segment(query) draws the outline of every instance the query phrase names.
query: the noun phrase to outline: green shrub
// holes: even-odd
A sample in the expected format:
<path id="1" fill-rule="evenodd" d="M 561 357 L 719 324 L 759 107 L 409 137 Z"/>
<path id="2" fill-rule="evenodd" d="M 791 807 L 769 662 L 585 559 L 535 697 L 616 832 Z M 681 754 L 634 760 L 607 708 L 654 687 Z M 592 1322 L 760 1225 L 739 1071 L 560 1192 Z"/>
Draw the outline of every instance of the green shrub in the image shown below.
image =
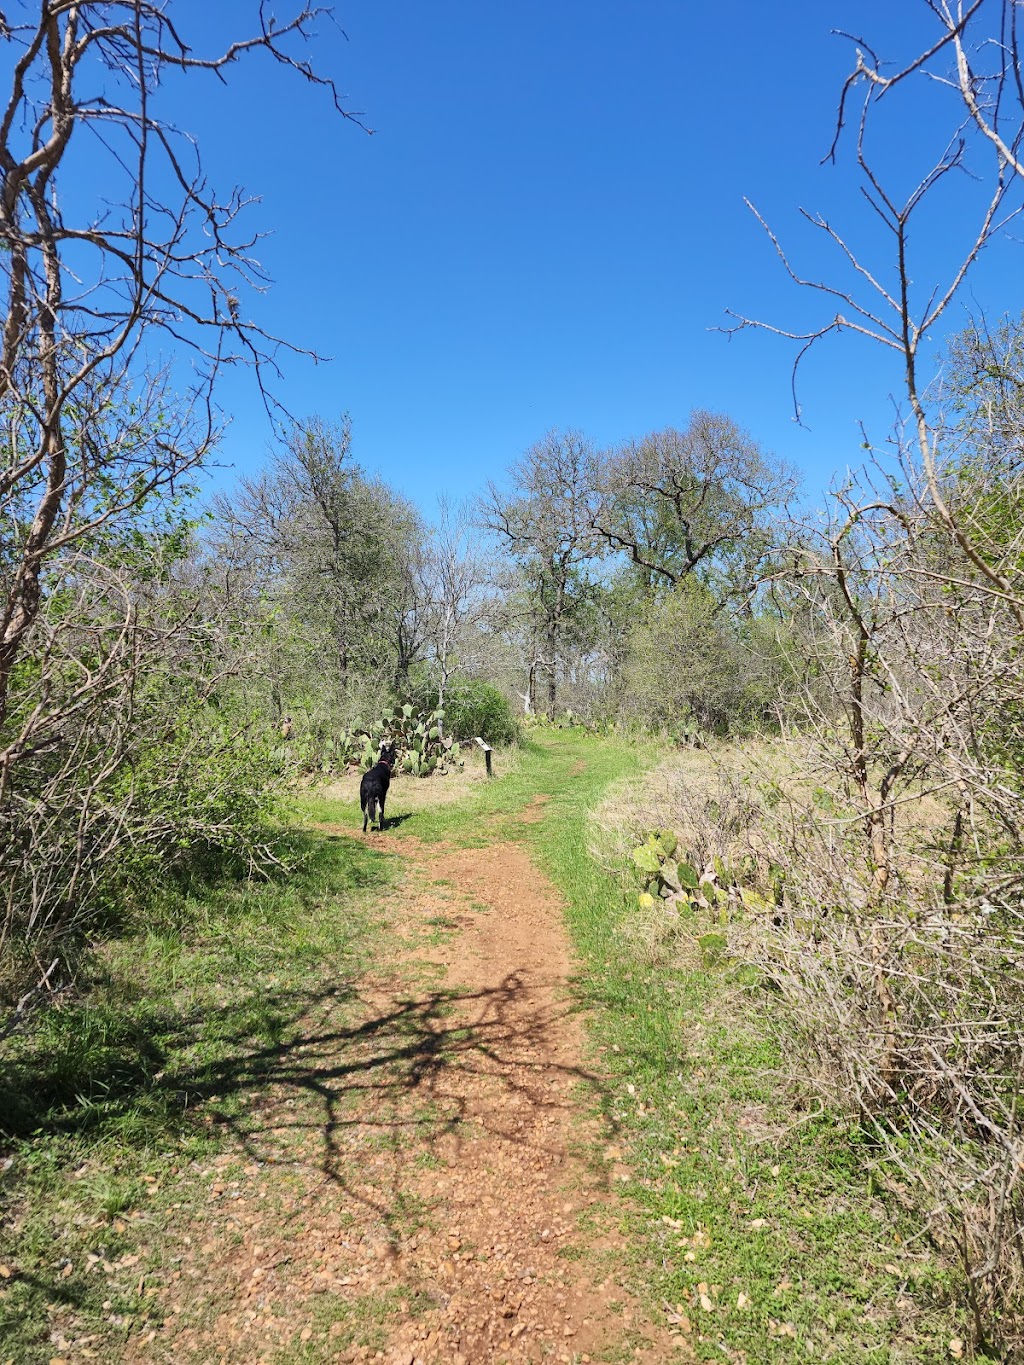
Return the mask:
<path id="1" fill-rule="evenodd" d="M 480 737 L 492 745 L 516 743 L 520 737 L 520 727 L 509 701 L 497 687 L 483 679 L 461 678 L 449 682 L 444 701 L 446 733 L 452 737 L 465 740 Z M 438 689 L 435 683 L 427 683 L 417 690 L 416 702 L 425 709 L 433 710 L 438 704 Z"/>
<path id="2" fill-rule="evenodd" d="M 640 609 L 629 632 L 620 686 L 620 716 L 623 721 L 670 733 L 683 746 L 701 747 L 707 737 L 741 734 L 775 728 L 776 701 L 792 688 L 792 669 L 787 663 L 788 644 L 779 644 L 775 622 L 737 619 L 721 611 L 709 590 L 689 580 Z"/>

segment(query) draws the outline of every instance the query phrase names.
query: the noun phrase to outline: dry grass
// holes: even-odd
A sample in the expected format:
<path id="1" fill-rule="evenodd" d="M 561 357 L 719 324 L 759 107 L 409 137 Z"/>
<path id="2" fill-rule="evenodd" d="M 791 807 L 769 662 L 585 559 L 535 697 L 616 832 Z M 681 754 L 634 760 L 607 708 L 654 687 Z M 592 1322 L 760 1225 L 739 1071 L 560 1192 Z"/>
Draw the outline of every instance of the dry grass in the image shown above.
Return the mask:
<path id="1" fill-rule="evenodd" d="M 785 741 L 756 740 L 743 745 L 670 752 L 645 776 L 616 783 L 591 817 L 590 850 L 603 866 L 620 870 L 632 850 L 651 830 L 672 829 L 694 864 L 703 867 L 715 853 L 730 863 L 738 863 L 744 854 L 761 854 L 756 813 L 781 798 L 795 803 L 807 781 L 800 766 L 801 751 L 796 744 Z"/>
<path id="2" fill-rule="evenodd" d="M 948 904 L 942 894 L 941 836 L 950 816 L 941 800 L 923 790 L 892 813 L 891 832 L 895 876 L 884 901 L 873 892 L 870 865 L 864 855 L 863 823 L 846 793 L 814 764 L 814 750 L 795 742 L 762 742 L 670 756 L 642 779 L 619 784 L 595 813 L 590 832 L 591 849 L 603 864 L 630 880 L 629 852 L 652 830 L 671 829 L 698 871 L 717 865 L 734 882 L 728 904 L 681 916 L 667 903 L 630 913 L 621 931 L 625 948 L 646 965 L 686 970 L 699 963 L 698 941 L 709 930 L 727 936 L 729 957 L 774 986 L 779 1007 L 770 1012 L 784 1067 L 811 1094 L 860 1130 L 862 1158 L 878 1183 L 917 1218 L 921 1231 L 959 1268 L 963 1300 L 972 1315 L 976 1347 L 1024 1351 L 1024 1206 L 1019 1186 L 1024 1157 L 1018 1110 L 1024 1082 L 1019 1041 L 1024 1031 L 1024 917 L 1011 901 Z M 723 996 L 714 1014 L 727 1019 L 731 1003 Z"/>
<path id="3" fill-rule="evenodd" d="M 609 873 L 631 879 L 630 852 L 654 830 L 672 830 L 680 840 L 680 856 L 702 871 L 716 856 L 730 865 L 737 865 L 747 856 L 763 861 L 763 849 L 758 847 L 759 793 L 765 786 L 796 778 L 797 769 L 792 755 L 783 742 L 757 741 L 744 746 L 723 746 L 710 750 L 671 751 L 643 776 L 616 782 L 591 817 L 588 833 L 589 852 Z M 649 966 L 660 964 L 686 970 L 698 965 L 701 957 L 693 924 L 681 917 L 676 907 L 659 901 L 648 909 L 636 908 L 623 923 L 618 931 L 629 954 Z"/>
<path id="4" fill-rule="evenodd" d="M 796 742 L 762 741 L 666 755 L 644 777 L 616 782 L 587 823 L 587 842 L 602 865 L 617 873 L 626 895 L 610 930 L 615 945 L 603 955 L 622 971 L 636 1036 L 621 1048 L 629 1063 L 650 1162 L 644 1169 L 645 1198 L 671 1228 L 682 1224 L 694 1249 L 676 1269 L 666 1246 L 665 1285 L 742 1285 L 744 1301 L 756 1306 L 747 1319 L 735 1314 L 723 1331 L 723 1354 L 753 1362 L 783 1358 L 777 1338 L 780 1286 L 799 1283 L 806 1327 L 787 1314 L 805 1352 L 838 1361 L 934 1361 L 944 1357 L 946 1342 L 966 1337 L 962 1307 L 947 1297 L 948 1263 L 918 1234 L 922 1221 L 897 1200 L 883 1202 L 881 1182 L 867 1178 L 857 1118 L 815 1095 L 782 992 L 765 989 L 765 970 L 754 965 L 745 937 L 772 938 L 777 905 L 765 894 L 746 905 L 739 892 L 708 907 L 656 901 L 647 912 L 638 907 L 634 892 L 640 887 L 627 854 L 651 830 L 669 828 L 700 868 L 716 857 L 738 870 L 744 855 L 757 856 L 754 882 L 763 877 L 774 848 L 774 819 L 812 806 L 816 777 L 801 767 L 802 749 Z M 751 1230 L 764 1216 L 775 1229 L 772 1242 L 751 1246 Z M 656 1083 L 642 1073 L 643 1060 L 659 1055 L 668 1063 Z M 867 1287 L 864 1271 L 872 1265 L 895 1277 L 893 1284 Z M 662 1204 L 646 1187 L 672 1190 Z M 846 1326 L 841 1313 L 863 1293 Z M 710 1239 L 710 1248 L 692 1241 L 693 1231 Z"/>
<path id="5" fill-rule="evenodd" d="M 400 773 L 393 778 L 386 805 L 387 818 L 392 819 L 460 801 L 478 792 L 487 781 L 483 752 L 474 746 L 463 749 L 465 768 L 444 774 L 437 773 L 426 779 Z M 361 772 L 352 770 L 336 778 L 317 793 L 324 799 L 358 807 L 358 794 Z M 521 762 L 520 752 L 515 748 L 493 752 L 492 757 L 495 773 L 504 776 L 518 769 Z"/>

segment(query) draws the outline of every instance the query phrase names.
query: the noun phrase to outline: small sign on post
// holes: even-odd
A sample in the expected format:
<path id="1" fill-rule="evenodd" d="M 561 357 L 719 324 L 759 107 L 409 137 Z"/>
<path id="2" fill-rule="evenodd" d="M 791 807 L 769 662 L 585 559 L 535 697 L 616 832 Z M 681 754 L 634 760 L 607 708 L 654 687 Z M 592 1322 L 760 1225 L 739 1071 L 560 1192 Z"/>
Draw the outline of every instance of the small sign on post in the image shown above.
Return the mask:
<path id="1" fill-rule="evenodd" d="M 484 753 L 486 772 L 489 778 L 493 777 L 492 764 L 492 746 L 486 743 L 479 735 L 475 740 L 476 744 L 480 746 Z"/>

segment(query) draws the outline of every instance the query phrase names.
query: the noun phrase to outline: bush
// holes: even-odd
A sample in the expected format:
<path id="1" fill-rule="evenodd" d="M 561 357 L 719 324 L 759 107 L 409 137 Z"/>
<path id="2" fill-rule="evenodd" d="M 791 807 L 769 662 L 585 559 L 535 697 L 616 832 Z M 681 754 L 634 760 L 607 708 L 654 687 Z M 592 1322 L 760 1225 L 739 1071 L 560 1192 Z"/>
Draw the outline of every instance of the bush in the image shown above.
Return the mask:
<path id="1" fill-rule="evenodd" d="M 688 583 L 650 603 L 637 617 L 628 636 L 628 654 L 622 674 L 621 718 L 658 730 L 671 732 L 686 725 L 706 734 L 740 733 L 749 728 L 757 708 L 743 644 L 731 622 L 720 612 L 710 593 L 699 585 Z"/>
<path id="2" fill-rule="evenodd" d="M 516 743 L 520 737 L 520 726 L 507 698 L 496 686 L 482 679 L 463 678 L 450 681 L 444 700 L 446 733 L 451 737 L 465 740 L 479 737 L 492 745 Z M 415 701 L 421 708 L 432 711 L 438 706 L 438 689 L 435 683 L 427 683 L 417 690 Z"/>
<path id="3" fill-rule="evenodd" d="M 277 774 L 258 722 L 235 691 L 234 664 L 219 633 L 223 622 L 203 616 L 191 589 L 182 589 L 167 572 L 146 580 L 134 563 L 107 565 L 83 556 L 71 560 L 43 604 L 12 676 L 7 716 L 0 728 L 0 749 L 7 757 L 0 821 L 4 892 L 0 913 L 0 1032 L 6 1008 L 45 981 L 51 989 L 70 980 L 97 934 L 113 932 L 131 915 L 143 915 L 157 890 L 171 878 L 179 883 L 264 872 L 276 865 L 273 787 Z M 17 742 L 29 721 L 36 726 L 34 743 Z"/>

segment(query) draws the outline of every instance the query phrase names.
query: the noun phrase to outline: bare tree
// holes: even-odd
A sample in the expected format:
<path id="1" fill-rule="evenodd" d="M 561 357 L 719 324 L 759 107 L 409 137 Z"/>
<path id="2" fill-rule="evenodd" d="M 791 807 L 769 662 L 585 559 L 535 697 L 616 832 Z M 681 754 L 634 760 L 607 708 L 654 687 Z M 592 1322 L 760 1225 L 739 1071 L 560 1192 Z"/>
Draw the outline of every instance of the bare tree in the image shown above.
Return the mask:
<path id="1" fill-rule="evenodd" d="M 131 704 L 140 668 L 160 668 L 178 628 L 154 623 L 151 633 L 135 615 L 147 572 L 140 545 L 159 563 L 168 544 L 188 534 L 175 500 L 190 492 L 189 473 L 202 464 L 218 434 L 212 393 L 221 365 L 250 364 L 266 399 L 281 342 L 248 317 L 251 298 L 268 284 L 245 223 L 246 197 L 238 190 L 222 198 L 205 177 L 197 142 L 170 122 L 170 100 L 184 82 L 227 80 L 234 63 L 259 53 L 323 92 L 336 111 L 349 118 L 331 81 L 318 75 L 303 55 L 313 22 L 328 11 L 301 4 L 280 20 L 255 3 L 248 7 L 250 27 L 221 50 L 203 51 L 202 38 L 180 30 L 169 0 L 39 0 L 0 22 L 10 84 L 0 103 L 0 278 L 3 282 L 0 359 L 0 824 L 14 847 L 30 847 L 43 796 L 82 830 L 117 826 L 109 790 L 130 748 L 111 741 L 112 771 L 82 763 L 83 781 L 71 791 L 49 779 L 65 762 L 73 736 L 99 736 L 98 721 L 78 730 L 80 717 Z M 63 888 L 48 910 L 45 890 L 32 891 L 34 922 L 72 923 L 104 841 L 83 834 L 67 868 L 32 885 Z M 140 647 L 142 636 L 167 646 L 155 654 Z M 65 174 L 77 170 L 73 191 L 65 189 Z M 201 649 L 192 658 L 220 667 Z M 125 721 L 134 743 L 147 741 Z"/>
<path id="2" fill-rule="evenodd" d="M 822 325 L 798 332 L 744 317 L 739 325 L 765 327 L 798 343 L 793 386 L 806 351 L 830 334 L 851 331 L 893 352 L 901 370 L 906 406 L 891 451 L 838 490 L 830 525 L 798 537 L 793 579 L 813 604 L 811 645 L 823 679 L 836 681 L 830 705 L 820 684 L 808 714 L 817 771 L 832 766 L 831 814 L 812 813 L 777 856 L 791 868 L 787 897 L 796 918 L 765 951 L 808 1047 L 802 1053 L 831 1099 L 848 1105 L 868 1124 L 889 1171 L 899 1171 L 924 1192 L 929 1230 L 961 1263 L 978 1346 L 1021 1351 L 1024 1215 L 1019 1178 L 1024 1152 L 1017 1109 L 1021 1083 L 1019 1040 L 1024 1023 L 1021 889 L 1024 885 L 1024 676 L 1019 660 L 1024 611 L 1024 536 L 1021 524 L 1020 416 L 1012 334 L 978 325 L 954 349 L 953 373 L 929 387 L 922 363 L 923 342 L 938 331 L 979 257 L 1019 211 L 1024 91 L 1020 81 L 1019 4 L 923 0 L 918 10 L 933 32 L 907 60 L 886 64 L 861 40 L 841 100 L 832 157 L 839 157 L 851 121 L 856 172 L 887 251 L 880 265 L 824 218 L 807 218 L 833 245 L 850 286 L 805 277 L 769 231 L 790 279 L 828 301 Z M 893 192 L 871 157 L 879 120 L 910 120 L 904 103 L 922 80 L 947 98 L 949 143 L 907 194 Z M 937 285 L 915 270 L 911 236 L 953 176 L 978 193 L 976 229 Z"/>
<path id="3" fill-rule="evenodd" d="M 0 497 L 19 506 L 22 529 L 0 616 L 0 725 L 6 712 L 11 668 L 40 605 L 44 561 L 72 541 L 173 483 L 205 456 L 216 430 L 209 397 L 220 365 L 245 359 L 261 374 L 279 343 L 245 315 L 245 292 L 266 283 L 241 220 L 246 201 L 237 190 L 223 201 L 205 179 L 194 142 L 174 129 L 160 113 L 164 87 L 177 75 L 223 77 L 234 61 L 260 50 L 326 91 L 339 109 L 337 94 L 293 49 L 320 10 L 304 6 L 282 22 L 259 12 L 253 35 L 240 37 L 223 51 L 202 56 L 177 29 L 165 0 L 44 0 L 35 19 L 5 26 L 3 37 L 15 56 L 9 94 L 0 119 L 0 163 L 5 177 L 0 203 L 0 260 L 6 291 L 0 350 L 0 409 L 7 443 Z M 197 418 L 184 441 L 163 423 L 169 391 L 137 379 L 159 336 L 199 357 L 198 371 L 185 405 Z M 98 200 L 94 213 L 68 219 L 60 178 L 75 132 L 95 134 L 92 147 L 106 152 L 105 167 L 92 172 Z M 131 392 L 139 411 L 129 458 L 106 450 L 94 431 L 104 392 Z"/>
<path id="4" fill-rule="evenodd" d="M 473 531 L 469 509 L 464 505 L 457 507 L 442 499 L 439 506 L 439 515 L 424 556 L 422 595 L 428 604 L 430 655 L 437 676 L 438 706 L 443 709 L 450 679 L 456 671 L 477 669 L 480 664 L 481 627 L 487 615 L 489 603 L 487 588 L 493 577 L 492 567 Z"/>
<path id="5" fill-rule="evenodd" d="M 481 523 L 494 533 L 518 564 L 526 584 L 543 654 L 528 668 L 532 684 L 539 668 L 547 677 L 546 713 L 551 717 L 555 715 L 560 656 L 573 616 L 587 599 L 590 567 L 600 550 L 591 519 L 593 450 L 586 438 L 577 431 L 551 431 L 512 467 L 512 491 L 505 495 L 491 483 L 481 505 Z"/>
<path id="6" fill-rule="evenodd" d="M 890 252 L 887 271 L 873 267 L 827 219 L 804 213 L 804 217 L 835 246 L 839 262 L 854 271 L 855 285 L 850 290 L 800 275 L 769 226 L 756 212 L 793 283 L 824 296 L 837 311 L 826 322 L 805 332 L 792 331 L 758 320 L 740 316 L 737 330 L 753 325 L 801 343 L 793 371 L 794 407 L 799 417 L 796 382 L 800 361 L 822 338 L 849 330 L 894 352 L 899 360 L 921 467 L 925 470 L 933 503 L 949 534 L 992 589 L 1010 601 L 1019 628 L 1024 628 L 1024 608 L 1017 586 L 994 571 L 946 502 L 942 481 L 938 422 L 930 409 L 921 370 L 921 347 L 938 327 L 978 259 L 1020 211 L 1018 178 L 1022 170 L 1020 151 L 1024 135 L 1024 89 L 1020 78 L 1019 7 L 1013 0 L 952 5 L 946 0 L 922 0 L 922 10 L 936 26 L 933 39 L 889 74 L 866 42 L 857 39 L 856 66 L 844 85 L 830 157 L 836 157 L 852 103 L 861 96 L 854 147 L 862 194 L 884 229 Z M 943 154 L 926 170 L 908 195 L 896 196 L 875 169 L 868 144 L 884 98 L 913 79 L 932 79 L 953 95 L 952 132 Z M 940 185 L 955 174 L 987 186 L 972 239 L 940 284 L 914 290 L 910 234 Z M 978 150 L 967 135 L 972 128 L 991 155 L 991 173 L 977 174 Z M 887 106 L 898 123 L 900 116 L 890 99 Z"/>

